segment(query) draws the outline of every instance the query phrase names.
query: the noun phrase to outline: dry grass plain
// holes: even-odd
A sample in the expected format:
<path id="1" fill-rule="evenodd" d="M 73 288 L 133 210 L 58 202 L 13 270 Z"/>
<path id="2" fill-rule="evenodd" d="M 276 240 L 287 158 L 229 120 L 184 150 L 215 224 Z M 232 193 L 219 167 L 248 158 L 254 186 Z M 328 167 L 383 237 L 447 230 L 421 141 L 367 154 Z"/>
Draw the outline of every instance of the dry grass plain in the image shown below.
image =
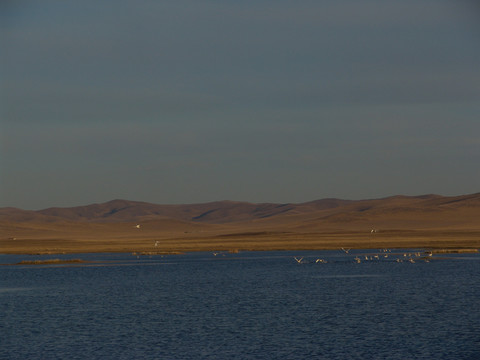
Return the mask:
<path id="1" fill-rule="evenodd" d="M 144 252 L 167 253 L 199 251 L 238 251 L 338 249 L 342 247 L 357 248 L 408 248 L 412 247 L 431 248 L 480 248 L 480 229 L 465 228 L 391 229 L 378 230 L 374 233 L 366 226 L 360 229 L 328 229 L 313 231 L 300 231 L 289 226 L 264 229 L 247 224 L 225 225 L 197 227 L 193 230 L 158 228 L 154 222 L 142 224 L 138 230 L 133 223 L 81 224 L 76 223 L 48 224 L 25 224 L 11 223 L 7 226 L 2 223 L 1 230 L 11 235 L 0 240 L 0 253 L 35 254 L 106 252 Z"/>
<path id="2" fill-rule="evenodd" d="M 147 212 L 144 205 L 125 201 L 120 209 L 117 204 L 101 204 L 101 211 L 96 207 L 84 207 L 55 210 L 55 217 L 4 207 L 0 213 L 0 254 L 38 254 L 112 252 L 169 253 L 204 251 L 311 250 L 349 248 L 386 248 L 475 249 L 480 248 L 480 196 L 476 194 L 456 197 L 425 196 L 421 197 L 393 197 L 384 199 L 356 201 L 332 205 L 325 206 L 325 203 L 290 205 L 286 211 L 287 205 L 235 203 L 231 202 L 197 205 L 199 215 L 192 213 L 191 206 L 185 209 L 175 208 L 175 218 L 169 217 L 150 204 Z M 102 214 L 115 214 L 115 220 Z M 119 217 L 124 208 L 128 216 Z M 94 209 L 95 215 L 88 213 Z M 142 215 L 134 216 L 135 211 Z"/>

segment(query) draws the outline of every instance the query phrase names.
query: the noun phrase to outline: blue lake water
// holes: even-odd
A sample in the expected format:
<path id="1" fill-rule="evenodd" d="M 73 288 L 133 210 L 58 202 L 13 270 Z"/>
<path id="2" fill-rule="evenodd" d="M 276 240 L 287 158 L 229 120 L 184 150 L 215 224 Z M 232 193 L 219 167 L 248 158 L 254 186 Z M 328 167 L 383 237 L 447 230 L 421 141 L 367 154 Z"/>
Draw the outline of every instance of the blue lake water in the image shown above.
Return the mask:
<path id="1" fill-rule="evenodd" d="M 235 254 L 194 253 L 181 255 L 135 257 L 130 254 L 85 254 L 42 256 L 0 255 L 0 264 L 10 264 L 26 260 L 57 258 L 80 258 L 92 262 L 72 265 L 30 265 L 0 266 L 0 359 L 450 359 L 480 359 L 480 254 L 460 254 L 434 255 L 428 263 L 417 257 L 414 263 L 407 262 L 403 252 L 386 254 L 376 250 L 353 250 L 346 254 L 340 251 L 272 252 L 242 252 Z M 315 262 L 317 258 L 325 259 L 326 263 Z M 294 258 L 304 258 L 299 264 Z M 361 263 L 353 261 L 357 255 Z"/>

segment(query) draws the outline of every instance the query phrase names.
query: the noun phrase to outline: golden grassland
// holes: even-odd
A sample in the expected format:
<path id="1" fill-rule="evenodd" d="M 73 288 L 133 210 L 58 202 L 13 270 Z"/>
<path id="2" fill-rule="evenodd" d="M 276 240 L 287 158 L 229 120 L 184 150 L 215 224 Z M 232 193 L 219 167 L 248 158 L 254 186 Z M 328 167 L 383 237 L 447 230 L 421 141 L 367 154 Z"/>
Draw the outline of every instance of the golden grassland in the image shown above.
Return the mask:
<path id="1" fill-rule="evenodd" d="M 441 249 L 480 249 L 480 194 L 446 197 L 433 195 L 416 197 L 397 196 L 383 199 L 335 203 L 333 207 L 329 199 L 313 203 L 276 205 L 224 202 L 172 207 L 124 201 L 116 201 L 77 208 L 50 209 L 45 213 L 8 208 L 0 209 L 0 253 L 37 254 L 106 252 L 169 253 L 207 251 L 315 250 L 347 248 L 418 248 Z"/>
<path id="2" fill-rule="evenodd" d="M 255 224 L 217 225 L 207 224 L 192 231 L 177 228 L 159 229 L 153 222 L 144 224 L 139 230 L 133 223 L 68 223 L 34 224 L 16 223 L 0 224 L 0 228 L 5 236 L 0 236 L 0 253 L 9 254 L 46 254 L 103 252 L 172 253 L 203 251 L 231 251 L 306 250 L 316 250 L 348 248 L 417 248 L 440 249 L 475 249 L 480 247 L 480 228 L 419 228 L 415 229 L 389 228 L 372 233 L 370 228 L 363 226 L 313 228 L 302 230 L 295 226 L 260 227 Z"/>

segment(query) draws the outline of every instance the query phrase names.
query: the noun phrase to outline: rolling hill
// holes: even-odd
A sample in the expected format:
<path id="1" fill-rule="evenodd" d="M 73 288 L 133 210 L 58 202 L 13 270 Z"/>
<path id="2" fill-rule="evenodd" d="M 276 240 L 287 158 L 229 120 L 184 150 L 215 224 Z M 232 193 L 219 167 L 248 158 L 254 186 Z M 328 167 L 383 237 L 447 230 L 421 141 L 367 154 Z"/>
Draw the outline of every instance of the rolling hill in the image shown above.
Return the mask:
<path id="1" fill-rule="evenodd" d="M 12 208 L 0 208 L 0 252 L 33 252 L 130 251 L 134 249 L 149 249 L 161 240 L 162 250 L 187 251 L 222 249 L 285 249 L 300 248 L 309 249 L 348 246 L 352 247 L 413 246 L 480 246 L 480 193 L 467 195 L 455 196 L 425 195 L 419 196 L 394 196 L 378 199 L 356 200 L 324 199 L 302 203 L 287 203 L 283 204 L 222 201 L 198 204 L 164 205 L 125 200 L 115 200 L 104 203 L 64 208 L 56 207 L 35 211 Z"/>
<path id="2" fill-rule="evenodd" d="M 306 222 L 319 221 L 335 223 L 347 221 L 386 219 L 390 217 L 394 220 L 399 217 L 410 214 L 413 218 L 430 217 L 434 220 L 442 218 L 444 214 L 453 215 L 457 213 L 464 215 L 480 216 L 480 193 L 475 194 L 449 197 L 437 195 L 407 196 L 395 196 L 379 199 L 359 200 L 324 199 L 302 203 L 287 203 L 283 204 L 267 203 L 254 203 L 230 201 L 224 201 L 196 204 L 172 205 L 162 205 L 143 202 L 124 200 L 113 200 L 105 203 L 63 208 L 59 207 L 54 207 L 36 211 L 13 208 L 0 208 L 0 221 L 27 222 L 51 222 L 60 221 L 83 222 L 133 222 L 172 219 L 184 221 L 214 224 L 225 224 L 258 221 L 266 223 L 285 222 Z"/>

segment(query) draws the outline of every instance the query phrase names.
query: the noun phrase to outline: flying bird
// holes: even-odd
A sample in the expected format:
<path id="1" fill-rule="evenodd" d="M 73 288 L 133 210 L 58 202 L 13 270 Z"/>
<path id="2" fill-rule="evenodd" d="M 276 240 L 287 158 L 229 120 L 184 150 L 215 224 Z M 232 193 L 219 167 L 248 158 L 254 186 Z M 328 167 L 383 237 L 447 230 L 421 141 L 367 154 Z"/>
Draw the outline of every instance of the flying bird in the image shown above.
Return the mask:
<path id="1" fill-rule="evenodd" d="M 303 257 L 302 257 L 299 259 L 298 260 L 295 256 L 294 258 L 297 262 L 297 263 L 301 264 L 303 259 Z"/>

